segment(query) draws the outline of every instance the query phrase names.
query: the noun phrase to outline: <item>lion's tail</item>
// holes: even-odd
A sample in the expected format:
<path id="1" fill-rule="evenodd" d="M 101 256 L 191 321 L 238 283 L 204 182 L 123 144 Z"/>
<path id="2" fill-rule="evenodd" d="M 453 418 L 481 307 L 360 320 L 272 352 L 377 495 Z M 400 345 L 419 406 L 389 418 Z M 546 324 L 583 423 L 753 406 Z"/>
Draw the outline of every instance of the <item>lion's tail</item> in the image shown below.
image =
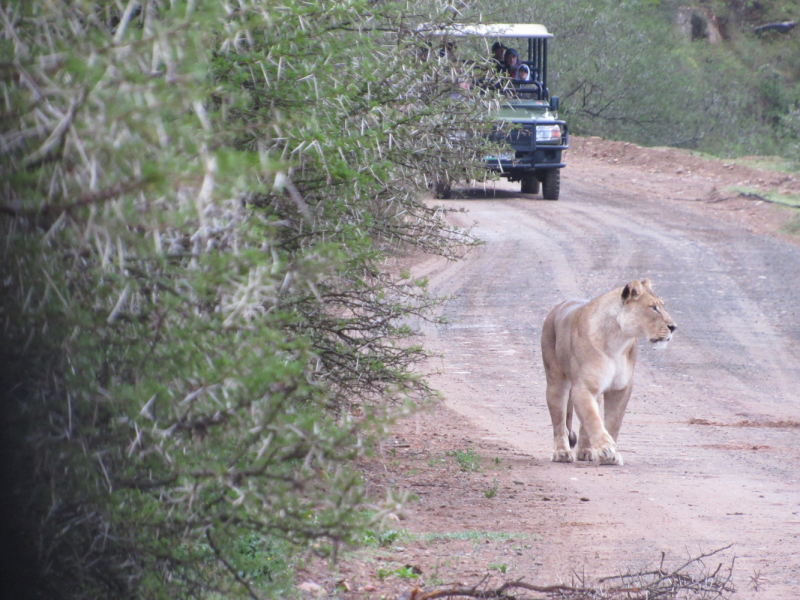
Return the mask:
<path id="1" fill-rule="evenodd" d="M 569 442 L 570 448 L 574 448 L 577 443 L 577 434 L 571 429 L 573 414 L 573 403 L 570 395 L 567 405 L 566 423 L 569 434 L 568 438 Z"/>

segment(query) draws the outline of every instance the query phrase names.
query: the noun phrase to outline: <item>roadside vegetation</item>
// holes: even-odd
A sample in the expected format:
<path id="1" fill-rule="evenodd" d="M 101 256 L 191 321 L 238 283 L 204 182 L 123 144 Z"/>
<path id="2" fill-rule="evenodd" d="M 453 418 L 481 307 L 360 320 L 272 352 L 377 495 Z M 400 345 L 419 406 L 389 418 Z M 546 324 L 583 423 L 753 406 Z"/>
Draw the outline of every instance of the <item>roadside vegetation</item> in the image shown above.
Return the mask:
<path id="1" fill-rule="evenodd" d="M 278 597 L 289 594 L 297 558 L 307 551 L 333 558 L 342 547 L 386 540 L 379 524 L 402 500 L 390 494 L 381 503 L 367 497 L 354 459 L 370 454 L 393 421 L 435 397 L 421 371 L 427 354 L 415 338 L 414 323 L 433 317 L 437 301 L 391 259 L 410 250 L 457 259 L 477 243 L 469 233 L 446 225 L 443 211 L 421 201 L 441 179 L 483 179 L 484 138 L 497 98 L 454 88 L 462 77 L 442 51 L 412 33 L 420 22 L 483 19 L 544 22 L 556 35 L 551 84 L 575 133 L 733 154 L 761 153 L 800 158 L 796 46 L 787 45 L 779 70 L 775 57 L 784 38 L 755 39 L 730 27 L 732 43 L 713 46 L 681 38 L 669 24 L 677 5 L 649 1 L 460 5 L 430 3 L 425 9 L 400 2 L 243 0 L 232 4 L 175 0 L 16 0 L 0 7 L 0 80 L 2 99 L 0 226 L 3 342 L 0 360 L 4 469 L 0 489 L 6 525 L 7 591 L 21 598 Z M 452 455 L 463 472 L 478 471 L 482 458 L 469 450 Z M 496 482 L 482 493 L 490 500 L 498 491 Z"/>
<path id="2" fill-rule="evenodd" d="M 3 491 L 13 578 L 5 588 L 20 597 L 115 598 L 278 596 L 290 593 L 292 558 L 303 550 L 334 557 L 341 546 L 358 542 L 365 527 L 377 525 L 396 500 L 369 507 L 352 460 L 370 452 L 391 421 L 434 395 L 419 371 L 427 353 L 414 341 L 413 323 L 429 318 L 436 301 L 425 292 L 425 282 L 392 267 L 386 258 L 410 249 L 455 258 L 476 243 L 467 233 L 447 227 L 442 213 L 419 200 L 451 164 L 465 177 L 477 177 L 493 97 L 451 97 L 457 76 L 448 60 L 408 31 L 418 20 L 437 20 L 436 8 L 410 22 L 403 3 L 335 2 L 106 2 L 11 2 L 2 7 L 2 168 L 3 396 L 7 472 Z"/>

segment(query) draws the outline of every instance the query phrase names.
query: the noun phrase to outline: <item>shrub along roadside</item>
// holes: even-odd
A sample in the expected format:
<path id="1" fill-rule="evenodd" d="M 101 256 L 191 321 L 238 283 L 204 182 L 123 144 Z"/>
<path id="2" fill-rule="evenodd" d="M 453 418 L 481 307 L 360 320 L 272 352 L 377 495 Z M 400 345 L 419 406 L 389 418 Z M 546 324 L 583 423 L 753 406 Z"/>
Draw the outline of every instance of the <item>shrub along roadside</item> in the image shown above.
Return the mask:
<path id="1" fill-rule="evenodd" d="M 412 319 L 430 318 L 435 305 L 422 282 L 392 276 L 381 266 L 385 253 L 411 247 L 453 258 L 476 242 L 465 232 L 450 229 L 419 197 L 430 181 L 477 174 L 492 96 L 451 95 L 460 72 L 435 52 L 422 61 L 418 50 L 429 47 L 409 33 L 404 4 L 324 1 L 315 4 L 248 0 L 232 4 L 158 1 L 130 2 L 13 1 L 2 8 L 2 168 L 3 398 L 9 484 L 3 491 L 20 566 L 6 587 L 21 597 L 141 597 L 281 594 L 283 568 L 271 571 L 256 557 L 308 548 L 325 555 L 356 539 L 368 520 L 360 479 L 348 464 L 369 449 L 393 418 L 433 393 L 418 372 L 426 353 L 413 341 Z"/>

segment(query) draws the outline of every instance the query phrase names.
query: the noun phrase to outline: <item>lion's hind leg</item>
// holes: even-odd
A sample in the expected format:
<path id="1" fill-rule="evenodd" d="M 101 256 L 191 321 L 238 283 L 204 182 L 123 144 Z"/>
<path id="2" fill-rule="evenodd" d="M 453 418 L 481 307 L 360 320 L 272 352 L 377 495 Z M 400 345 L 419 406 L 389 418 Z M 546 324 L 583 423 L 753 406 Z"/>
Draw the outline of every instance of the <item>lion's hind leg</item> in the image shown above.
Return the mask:
<path id="1" fill-rule="evenodd" d="M 631 396 L 632 388 L 632 381 L 623 390 L 610 390 L 605 392 L 604 397 L 604 418 L 605 426 L 610 435 L 614 438 L 615 442 L 618 441 L 619 434 L 628 403 Z"/>

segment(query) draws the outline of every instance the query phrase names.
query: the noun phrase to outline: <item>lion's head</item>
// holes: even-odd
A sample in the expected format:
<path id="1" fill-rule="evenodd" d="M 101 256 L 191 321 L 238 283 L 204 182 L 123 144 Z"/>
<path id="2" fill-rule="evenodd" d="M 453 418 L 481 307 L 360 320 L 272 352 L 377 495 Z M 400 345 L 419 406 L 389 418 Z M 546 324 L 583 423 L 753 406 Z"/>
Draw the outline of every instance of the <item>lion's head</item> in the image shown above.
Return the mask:
<path id="1" fill-rule="evenodd" d="M 650 280 L 646 278 L 642 281 L 634 280 L 623 288 L 621 294 L 621 300 L 623 307 L 620 323 L 624 331 L 635 337 L 645 337 L 652 343 L 663 348 L 670 340 L 677 325 L 665 309 L 664 303 L 653 291 Z"/>

